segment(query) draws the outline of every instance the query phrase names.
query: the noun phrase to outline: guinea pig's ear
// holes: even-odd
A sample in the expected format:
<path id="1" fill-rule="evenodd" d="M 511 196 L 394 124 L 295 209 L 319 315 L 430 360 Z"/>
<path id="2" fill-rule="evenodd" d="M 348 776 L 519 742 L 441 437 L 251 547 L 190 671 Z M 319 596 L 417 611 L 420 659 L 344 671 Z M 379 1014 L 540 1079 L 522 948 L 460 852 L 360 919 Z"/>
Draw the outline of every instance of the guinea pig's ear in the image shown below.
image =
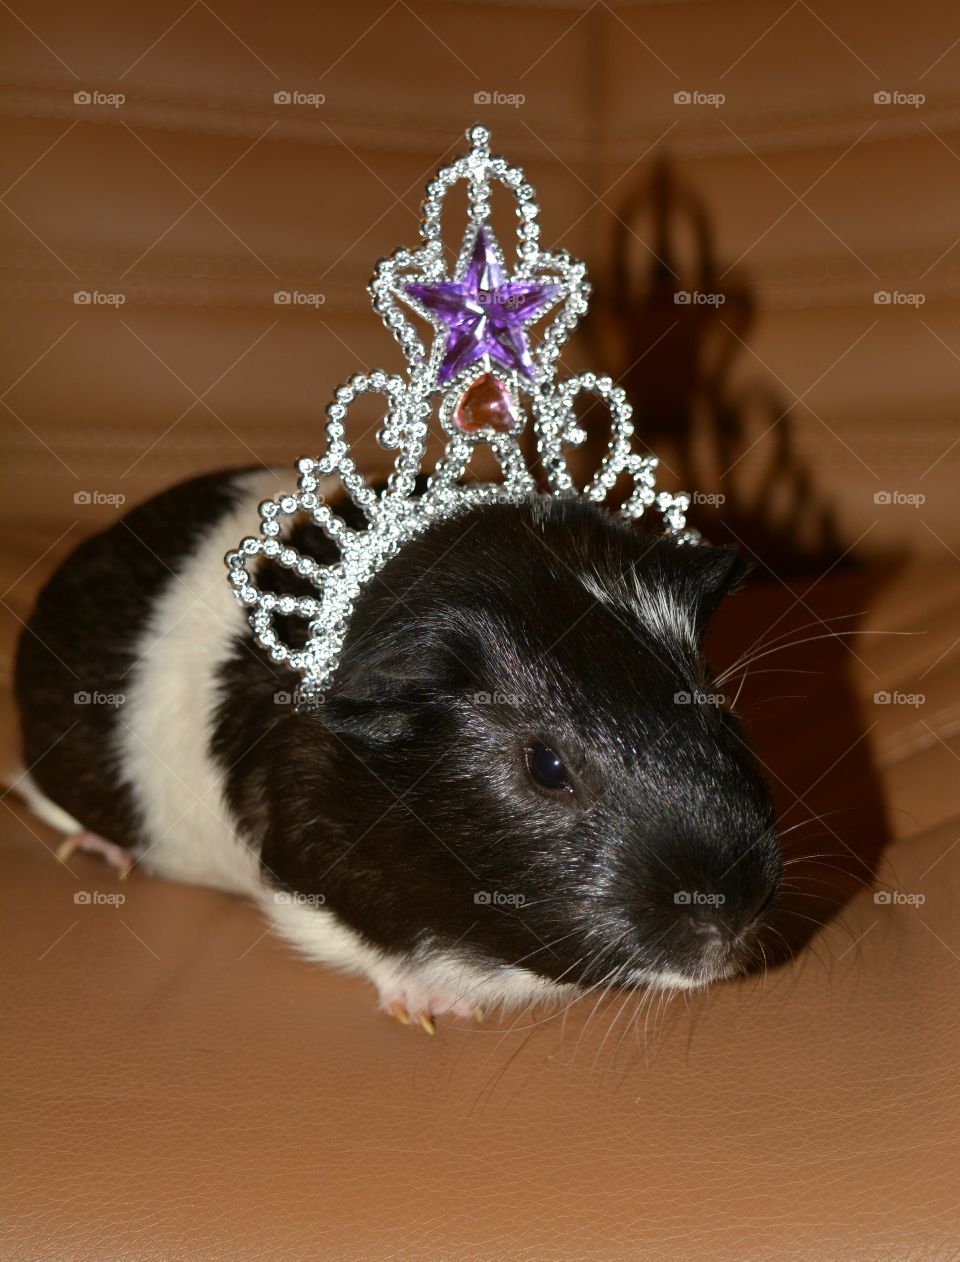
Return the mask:
<path id="1" fill-rule="evenodd" d="M 683 546 L 685 568 L 685 594 L 692 607 L 697 634 L 702 636 L 711 617 L 724 597 L 738 588 L 743 582 L 752 567 L 735 544 L 713 546 L 702 544 L 693 547 Z"/>
<path id="2" fill-rule="evenodd" d="M 339 689 L 326 695 L 320 716 L 325 728 L 338 735 L 352 737 L 369 746 L 388 746 L 411 736 L 415 729 L 412 714 L 399 703 L 391 704 L 373 699 L 354 696 Z"/>
<path id="3" fill-rule="evenodd" d="M 330 731 L 357 739 L 367 745 L 384 747 L 411 738 L 428 718 L 439 698 L 461 686 L 470 646 L 457 644 L 450 632 L 441 639 L 424 626 L 400 635 L 371 631 L 352 651 L 349 646 L 324 698 L 319 717 Z"/>

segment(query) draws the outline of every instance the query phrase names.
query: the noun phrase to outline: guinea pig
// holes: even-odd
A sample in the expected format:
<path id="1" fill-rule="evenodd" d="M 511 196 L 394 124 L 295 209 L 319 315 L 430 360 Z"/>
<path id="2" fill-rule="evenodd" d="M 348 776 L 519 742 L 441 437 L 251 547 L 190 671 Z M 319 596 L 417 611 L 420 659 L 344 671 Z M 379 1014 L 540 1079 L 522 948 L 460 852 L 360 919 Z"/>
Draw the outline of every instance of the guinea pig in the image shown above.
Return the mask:
<path id="1" fill-rule="evenodd" d="M 404 547 L 364 589 L 354 610 L 341 662 L 326 693 L 308 711 L 296 708 L 291 674 L 255 645 L 246 616 L 224 581 L 223 554 L 258 527 L 258 502 L 277 491 L 275 473 L 243 471 L 201 477 L 160 494 L 78 548 L 44 587 L 18 649 L 16 676 L 26 768 L 21 787 L 36 813 L 68 836 L 64 857 L 79 845 L 168 878 L 246 894 L 256 900 L 279 932 L 309 958 L 369 977 L 385 1009 L 432 1032 L 434 1019 L 571 999 L 592 987 L 693 989 L 748 970 L 782 873 L 771 795 L 736 718 L 714 699 L 702 645 L 706 623 L 744 570 L 734 547 L 687 546 L 640 529 L 583 500 L 534 495 L 522 503 L 489 503 L 433 525 Z M 334 560 L 324 534 L 297 521 L 297 545 L 321 560 Z M 298 592 L 295 575 L 263 571 L 260 584 Z"/>

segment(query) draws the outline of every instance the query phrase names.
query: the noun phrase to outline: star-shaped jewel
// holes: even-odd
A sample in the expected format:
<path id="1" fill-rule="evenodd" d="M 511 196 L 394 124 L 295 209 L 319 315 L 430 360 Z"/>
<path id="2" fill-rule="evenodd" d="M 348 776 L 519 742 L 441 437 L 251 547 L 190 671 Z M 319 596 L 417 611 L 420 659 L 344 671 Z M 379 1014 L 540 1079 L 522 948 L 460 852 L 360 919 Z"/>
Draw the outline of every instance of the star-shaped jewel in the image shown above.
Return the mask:
<path id="1" fill-rule="evenodd" d="M 448 334 L 446 348 L 439 370 L 439 383 L 446 384 L 463 369 L 487 356 L 497 365 L 532 380 L 533 364 L 525 329 L 552 305 L 561 291 L 562 285 L 531 280 L 509 281 L 505 277 L 497 248 L 489 228 L 484 224 L 478 228 L 462 279 L 435 283 L 409 283 L 403 286 L 403 292 Z"/>

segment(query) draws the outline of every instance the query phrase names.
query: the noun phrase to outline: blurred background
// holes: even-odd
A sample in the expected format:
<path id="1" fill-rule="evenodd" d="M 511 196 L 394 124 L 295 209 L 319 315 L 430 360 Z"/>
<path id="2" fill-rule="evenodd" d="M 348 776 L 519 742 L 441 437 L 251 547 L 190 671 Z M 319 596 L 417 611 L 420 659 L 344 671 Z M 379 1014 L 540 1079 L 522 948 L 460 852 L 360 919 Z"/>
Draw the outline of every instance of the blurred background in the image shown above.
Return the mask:
<path id="1" fill-rule="evenodd" d="M 952 564 L 960 545 L 953 491 L 960 459 L 960 94 L 960 18 L 953 4 L 781 3 L 387 3 L 249 5 L 234 0 L 71 5 L 2 6 L 2 340 L 3 518 L 52 543 L 63 530 L 78 538 L 128 504 L 185 475 L 232 464 L 287 463 L 321 448 L 323 409 L 336 383 L 360 368 L 399 368 L 400 351 L 371 310 L 366 286 L 377 258 L 417 239 L 418 197 L 437 165 L 464 148 L 463 128 L 478 120 L 493 129 L 493 148 L 524 164 L 540 195 L 544 242 L 586 258 L 596 290 L 590 313 L 564 354 L 570 368 L 593 367 L 625 381 L 637 410 L 641 438 L 664 458 L 663 485 L 697 493 L 696 521 L 712 538 L 733 534 L 781 575 L 851 557 L 924 553 Z M 363 458 L 371 468 L 383 457 L 369 436 Z"/>

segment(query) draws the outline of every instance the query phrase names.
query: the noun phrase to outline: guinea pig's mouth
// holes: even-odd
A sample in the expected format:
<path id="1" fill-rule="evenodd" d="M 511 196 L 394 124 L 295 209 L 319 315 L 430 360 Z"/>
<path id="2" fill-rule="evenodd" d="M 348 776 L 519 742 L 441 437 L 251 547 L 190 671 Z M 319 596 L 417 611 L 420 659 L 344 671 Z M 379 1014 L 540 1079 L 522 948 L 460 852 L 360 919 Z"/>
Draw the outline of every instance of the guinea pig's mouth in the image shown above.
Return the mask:
<path id="1" fill-rule="evenodd" d="M 649 953 L 654 944 L 648 941 L 646 960 L 641 952 L 634 966 L 627 970 L 624 985 L 666 991 L 695 990 L 746 975 L 767 958 L 761 942 L 767 922 L 767 913 L 778 896 L 779 874 L 761 883 L 760 889 L 732 899 L 717 894 L 696 903 L 690 893 L 676 903 L 677 913 L 667 934 L 655 940 L 659 947 L 652 959 Z"/>
<path id="2" fill-rule="evenodd" d="M 776 897 L 776 886 L 730 918 L 697 907 L 692 914 L 683 902 L 681 914 L 670 919 L 666 927 L 662 928 L 662 919 L 639 929 L 636 924 L 624 931 L 622 919 L 607 931 L 620 948 L 619 961 L 611 970 L 602 963 L 580 973 L 571 986 L 587 991 L 605 987 L 623 990 L 641 990 L 671 992 L 702 990 L 716 984 L 748 976 L 768 958 L 761 944 L 766 924 L 765 913 Z M 574 966 L 568 966 L 562 973 L 544 976 L 555 983 L 568 982 Z M 607 963 L 613 953 L 608 948 Z"/>
<path id="3" fill-rule="evenodd" d="M 644 964 L 642 953 L 632 966 L 624 968 L 619 980 L 621 988 L 639 988 L 664 991 L 692 991 L 747 975 L 764 957 L 758 943 L 764 922 L 758 916 L 738 932 L 722 931 L 711 927 L 711 923 L 693 917 L 692 923 L 699 927 L 682 935 L 655 959 Z"/>
<path id="4" fill-rule="evenodd" d="M 742 974 L 743 969 L 733 961 L 710 966 L 700 965 L 696 971 L 684 971 L 672 968 L 638 968 L 630 970 L 622 984 L 626 988 L 649 989 L 667 991 L 690 991 L 703 989 L 721 981 L 728 980 Z"/>

